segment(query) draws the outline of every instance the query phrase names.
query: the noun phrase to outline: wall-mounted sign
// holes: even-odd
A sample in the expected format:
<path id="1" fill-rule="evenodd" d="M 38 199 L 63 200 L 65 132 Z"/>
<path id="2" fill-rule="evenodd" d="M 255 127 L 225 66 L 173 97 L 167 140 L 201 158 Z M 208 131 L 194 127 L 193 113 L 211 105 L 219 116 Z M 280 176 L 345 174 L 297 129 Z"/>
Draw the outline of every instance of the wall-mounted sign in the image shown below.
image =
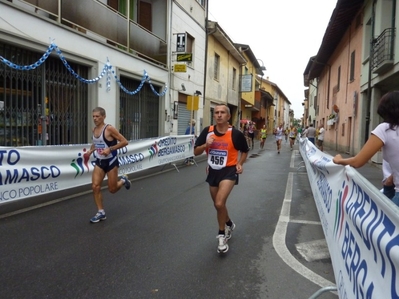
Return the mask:
<path id="1" fill-rule="evenodd" d="M 240 92 L 252 92 L 252 74 L 248 74 L 246 75 L 242 75 L 241 78 L 241 88 Z"/>
<path id="2" fill-rule="evenodd" d="M 176 52 L 186 52 L 186 33 L 179 33 L 175 35 L 177 39 L 176 42 Z"/>
<path id="3" fill-rule="evenodd" d="M 193 110 L 195 111 L 199 109 L 199 96 L 187 96 L 187 107 L 186 105 L 187 110 Z"/>
<path id="4" fill-rule="evenodd" d="M 177 61 L 184 62 L 191 62 L 192 60 L 192 53 L 186 53 L 184 54 L 177 54 Z"/>
<path id="5" fill-rule="evenodd" d="M 187 70 L 187 68 L 186 64 L 175 64 L 174 67 L 174 72 L 186 72 Z"/>

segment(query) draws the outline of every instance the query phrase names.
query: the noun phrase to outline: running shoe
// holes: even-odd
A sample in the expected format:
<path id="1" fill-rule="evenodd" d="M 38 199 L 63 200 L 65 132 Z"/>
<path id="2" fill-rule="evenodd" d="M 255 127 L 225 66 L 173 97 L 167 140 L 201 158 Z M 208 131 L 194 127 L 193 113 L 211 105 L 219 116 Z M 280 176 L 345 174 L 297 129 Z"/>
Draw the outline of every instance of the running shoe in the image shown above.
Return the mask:
<path id="1" fill-rule="evenodd" d="M 232 236 L 232 231 L 234 230 L 236 226 L 234 222 L 233 221 L 231 226 L 226 225 L 225 228 L 225 237 L 228 241 Z"/>
<path id="2" fill-rule="evenodd" d="M 229 247 L 227 243 L 227 240 L 225 236 L 220 234 L 216 237 L 218 240 L 218 245 L 217 252 L 220 253 L 226 253 L 228 251 Z"/>
<path id="3" fill-rule="evenodd" d="M 128 175 L 122 175 L 121 178 L 124 182 L 124 185 L 127 190 L 129 190 L 131 186 L 131 183 L 127 176 Z"/>
<path id="4" fill-rule="evenodd" d="M 93 217 L 90 219 L 91 224 L 92 223 L 97 223 L 97 222 L 106 220 L 106 216 L 105 213 L 97 212 L 97 214 Z"/>

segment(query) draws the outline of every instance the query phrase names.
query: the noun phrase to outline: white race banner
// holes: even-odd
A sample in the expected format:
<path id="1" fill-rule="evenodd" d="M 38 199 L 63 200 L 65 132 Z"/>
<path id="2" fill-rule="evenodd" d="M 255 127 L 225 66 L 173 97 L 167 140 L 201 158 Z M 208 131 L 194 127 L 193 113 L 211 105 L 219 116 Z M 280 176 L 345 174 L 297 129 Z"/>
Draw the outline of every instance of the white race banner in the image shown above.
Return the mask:
<path id="1" fill-rule="evenodd" d="M 308 176 L 332 260 L 339 297 L 343 299 L 350 298 L 357 299 L 361 298 L 374 299 L 399 298 L 399 279 L 397 271 L 399 267 L 399 208 L 394 204 L 352 167 L 337 165 L 331 161 L 333 157 L 320 151 L 310 142 L 306 138 L 300 140 L 300 152 L 306 165 Z"/>
<path id="2" fill-rule="evenodd" d="M 53 192 L 90 184 L 95 160 L 95 153 L 89 157 L 85 156 L 86 151 L 90 148 L 90 144 L 81 145 L 47 146 L 13 147 L 0 147 L 0 204 L 8 202 L 46 194 Z M 153 167 L 172 163 L 193 156 L 194 140 L 194 135 L 183 135 L 181 136 L 168 136 L 129 142 L 127 146 L 118 150 L 119 168 L 119 174 L 129 174 Z"/>

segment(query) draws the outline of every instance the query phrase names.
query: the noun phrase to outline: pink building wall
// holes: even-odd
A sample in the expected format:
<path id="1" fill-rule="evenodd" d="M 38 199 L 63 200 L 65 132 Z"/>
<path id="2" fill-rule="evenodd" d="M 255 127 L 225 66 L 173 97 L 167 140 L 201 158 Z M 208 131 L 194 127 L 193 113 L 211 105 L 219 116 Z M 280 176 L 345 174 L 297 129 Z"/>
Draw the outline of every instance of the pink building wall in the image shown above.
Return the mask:
<path id="1" fill-rule="evenodd" d="M 360 88 L 362 45 L 362 25 L 355 22 L 356 17 L 346 32 L 338 46 L 324 68 L 319 78 L 317 100 L 319 109 L 316 118 L 316 127 L 323 123 L 326 130 L 324 142 L 327 147 L 344 152 L 353 153 L 360 138 L 359 121 L 357 110 Z M 334 105 L 338 106 L 339 111 L 333 125 L 327 125 L 327 121 L 332 113 Z M 353 78 L 351 78 L 351 68 L 352 60 L 354 61 L 353 74 Z"/>

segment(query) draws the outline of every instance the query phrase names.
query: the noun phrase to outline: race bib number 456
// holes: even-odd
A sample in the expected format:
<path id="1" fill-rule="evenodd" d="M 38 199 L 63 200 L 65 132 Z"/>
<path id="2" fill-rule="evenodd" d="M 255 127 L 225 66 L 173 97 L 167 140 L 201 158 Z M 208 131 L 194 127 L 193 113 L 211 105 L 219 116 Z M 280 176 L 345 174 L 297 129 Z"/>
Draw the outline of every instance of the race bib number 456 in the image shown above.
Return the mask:
<path id="1" fill-rule="evenodd" d="M 227 162 L 227 158 L 228 154 L 227 150 L 225 150 L 211 149 L 208 154 L 208 163 L 212 168 L 217 170 L 222 168 L 226 166 Z"/>

